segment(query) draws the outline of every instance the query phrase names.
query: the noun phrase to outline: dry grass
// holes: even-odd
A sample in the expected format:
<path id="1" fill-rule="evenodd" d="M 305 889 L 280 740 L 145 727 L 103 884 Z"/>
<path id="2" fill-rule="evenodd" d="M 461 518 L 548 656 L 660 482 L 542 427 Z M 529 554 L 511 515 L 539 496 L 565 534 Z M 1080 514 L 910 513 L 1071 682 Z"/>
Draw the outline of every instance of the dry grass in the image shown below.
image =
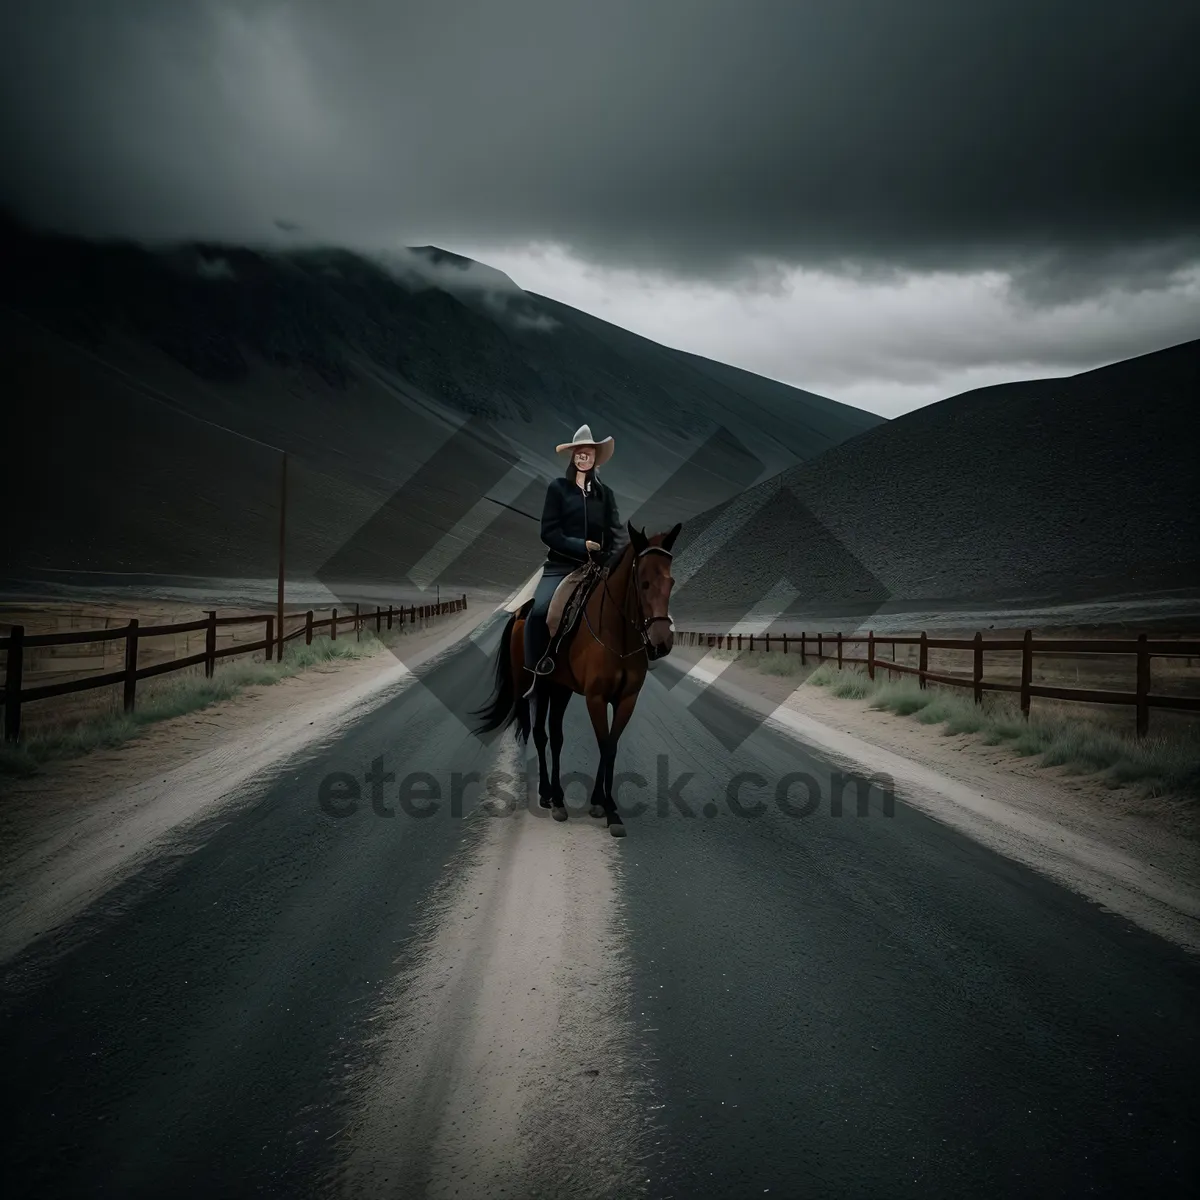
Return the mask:
<path id="1" fill-rule="evenodd" d="M 942 726 L 946 734 L 977 733 L 987 745 L 1006 744 L 1021 757 L 1040 756 L 1041 766 L 1061 766 L 1076 774 L 1098 774 L 1114 786 L 1137 783 L 1149 795 L 1182 794 L 1200 799 L 1200 732 L 1194 724 L 1188 733 L 1158 734 L 1140 738 L 1092 719 L 1065 704 L 1048 705 L 1024 718 L 1015 699 L 1005 694 L 985 694 L 984 703 L 976 705 L 971 697 L 932 685 L 922 690 L 916 680 L 872 681 L 859 669 L 838 669 L 825 664 L 808 675 L 807 683 L 827 687 L 836 696 L 867 700 L 872 708 L 915 717 L 921 724 Z"/>
<path id="2" fill-rule="evenodd" d="M 930 683 L 923 691 L 912 677 L 871 679 L 858 666 L 802 665 L 798 654 L 713 650 L 710 655 L 765 674 L 795 679 L 796 685 L 822 686 L 837 697 L 867 701 L 872 708 L 912 717 L 924 725 L 940 726 L 945 734 L 974 734 L 988 745 L 1006 745 L 1019 757 L 1040 757 L 1040 765 L 1065 767 L 1071 773 L 1097 775 L 1112 787 L 1133 784 L 1150 796 L 1177 795 L 1200 800 L 1200 723 L 1186 714 L 1153 710 L 1151 735 L 1136 738 L 1131 708 L 1034 699 L 1028 721 L 1024 718 L 1015 697 L 1007 693 L 985 693 L 982 704 L 976 705 L 969 690 L 960 691 Z"/>
<path id="3" fill-rule="evenodd" d="M 361 642 L 343 635 L 335 641 L 326 637 L 316 638 L 310 647 L 298 642 L 287 643 L 281 663 L 218 661 L 213 679 L 206 678 L 199 667 L 148 681 L 137 690 L 137 705 L 133 714 L 120 711 L 95 712 L 39 726 L 14 744 L 0 744 L 0 775 L 30 775 L 46 762 L 78 757 L 97 749 L 116 747 L 138 736 L 150 725 L 205 708 L 231 698 L 251 687 L 270 685 L 310 668 L 334 661 L 363 658 L 405 636 L 396 630 L 378 636 L 372 631 L 363 631 Z"/>

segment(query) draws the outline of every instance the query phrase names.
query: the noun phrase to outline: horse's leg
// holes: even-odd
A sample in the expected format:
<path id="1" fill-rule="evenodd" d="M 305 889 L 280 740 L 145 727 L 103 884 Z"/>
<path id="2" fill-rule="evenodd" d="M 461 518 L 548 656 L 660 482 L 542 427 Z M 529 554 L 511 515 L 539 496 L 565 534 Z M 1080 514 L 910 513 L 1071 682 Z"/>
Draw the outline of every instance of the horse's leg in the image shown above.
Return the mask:
<path id="1" fill-rule="evenodd" d="M 572 695 L 571 689 L 559 684 L 548 685 L 550 712 L 550 744 L 552 763 L 552 778 L 550 794 L 552 807 L 552 816 L 557 820 L 566 820 L 568 815 L 565 806 L 565 799 L 560 776 L 560 758 L 563 741 L 563 720 L 566 709 Z"/>
<path id="2" fill-rule="evenodd" d="M 608 771 L 610 736 L 608 714 L 608 700 L 604 695 L 588 694 L 586 698 L 587 706 L 600 754 L 600 758 L 591 799 L 590 815 L 594 817 L 604 816 L 606 812 L 603 800 Z"/>
<path id="3" fill-rule="evenodd" d="M 606 772 L 606 785 L 603 797 L 603 805 L 610 833 L 614 836 L 624 836 L 625 828 L 612 793 L 612 781 L 618 742 L 633 713 L 638 694 L 636 691 L 620 696 L 615 705 L 612 725 L 608 740 L 608 752 Z"/>
<path id="4" fill-rule="evenodd" d="M 533 737 L 538 754 L 539 766 L 539 806 L 550 807 L 552 791 L 550 779 L 547 771 L 546 752 L 547 739 L 546 720 L 549 704 L 548 685 L 540 682 L 534 693 L 535 715 L 533 733 Z"/>

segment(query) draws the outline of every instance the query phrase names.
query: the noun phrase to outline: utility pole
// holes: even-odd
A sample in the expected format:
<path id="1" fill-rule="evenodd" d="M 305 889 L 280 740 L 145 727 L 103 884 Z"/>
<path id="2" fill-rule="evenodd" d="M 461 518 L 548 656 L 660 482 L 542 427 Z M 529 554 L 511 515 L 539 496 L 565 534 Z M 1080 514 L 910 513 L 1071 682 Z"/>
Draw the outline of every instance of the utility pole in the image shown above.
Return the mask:
<path id="1" fill-rule="evenodd" d="M 287 484 L 287 452 L 282 452 L 280 487 L 279 539 L 279 551 L 276 634 L 277 638 L 277 647 L 276 662 L 282 662 L 284 643 L 284 632 L 283 628 L 284 616 L 285 581 L 285 543 Z"/>

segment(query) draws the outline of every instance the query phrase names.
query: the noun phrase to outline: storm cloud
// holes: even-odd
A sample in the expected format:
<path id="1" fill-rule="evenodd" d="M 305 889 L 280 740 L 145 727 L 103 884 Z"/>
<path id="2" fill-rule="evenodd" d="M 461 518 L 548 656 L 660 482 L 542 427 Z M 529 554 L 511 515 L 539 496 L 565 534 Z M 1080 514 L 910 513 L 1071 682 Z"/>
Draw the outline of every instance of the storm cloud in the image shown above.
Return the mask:
<path id="1" fill-rule="evenodd" d="M 44 0 L 9 7 L 0 21 L 2 202 L 45 226 L 88 235 L 224 238 L 265 243 L 312 238 L 364 247 L 424 243 L 512 246 L 549 241 L 593 261 L 709 280 L 759 279 L 766 263 L 886 278 L 896 272 L 1004 270 L 1030 303 L 1056 303 L 1127 281 L 1132 288 L 1169 286 L 1200 254 L 1200 104 L 1193 76 L 1200 7 L 1175 0 L 1001 0 L 832 0 L 825 2 L 614 0 L 582 4 L 562 0 L 254 3 L 249 0 Z"/>

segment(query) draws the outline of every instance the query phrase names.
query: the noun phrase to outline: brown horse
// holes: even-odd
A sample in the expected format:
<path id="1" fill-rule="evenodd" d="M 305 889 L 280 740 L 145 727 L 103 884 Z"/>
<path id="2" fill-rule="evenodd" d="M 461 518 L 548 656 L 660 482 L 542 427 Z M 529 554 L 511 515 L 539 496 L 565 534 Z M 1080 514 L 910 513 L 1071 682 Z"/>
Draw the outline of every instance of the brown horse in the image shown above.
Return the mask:
<path id="1" fill-rule="evenodd" d="M 516 720 L 518 742 L 527 743 L 531 727 L 539 758 L 539 801 L 558 821 L 568 819 L 560 777 L 563 715 L 573 694 L 584 695 L 601 756 L 591 797 L 590 816 L 604 816 L 612 836 L 624 836 L 625 829 L 611 792 L 617 744 L 632 715 L 650 661 L 669 654 L 674 639 L 668 604 L 672 587 L 671 549 L 682 527 L 678 523 L 667 533 L 648 536 L 627 524 L 630 542 L 616 562 L 598 573 L 577 624 L 558 646 L 554 673 L 537 678 L 532 698 L 536 701 L 536 719 L 531 723 L 528 693 L 535 676 L 524 666 L 524 626 L 532 601 L 526 603 L 506 624 L 497 658 L 495 691 L 491 703 L 476 714 L 486 718 L 476 733 L 502 728 Z M 550 773 L 546 764 L 547 714 L 549 718 Z M 610 726 L 608 710 L 614 708 Z"/>

